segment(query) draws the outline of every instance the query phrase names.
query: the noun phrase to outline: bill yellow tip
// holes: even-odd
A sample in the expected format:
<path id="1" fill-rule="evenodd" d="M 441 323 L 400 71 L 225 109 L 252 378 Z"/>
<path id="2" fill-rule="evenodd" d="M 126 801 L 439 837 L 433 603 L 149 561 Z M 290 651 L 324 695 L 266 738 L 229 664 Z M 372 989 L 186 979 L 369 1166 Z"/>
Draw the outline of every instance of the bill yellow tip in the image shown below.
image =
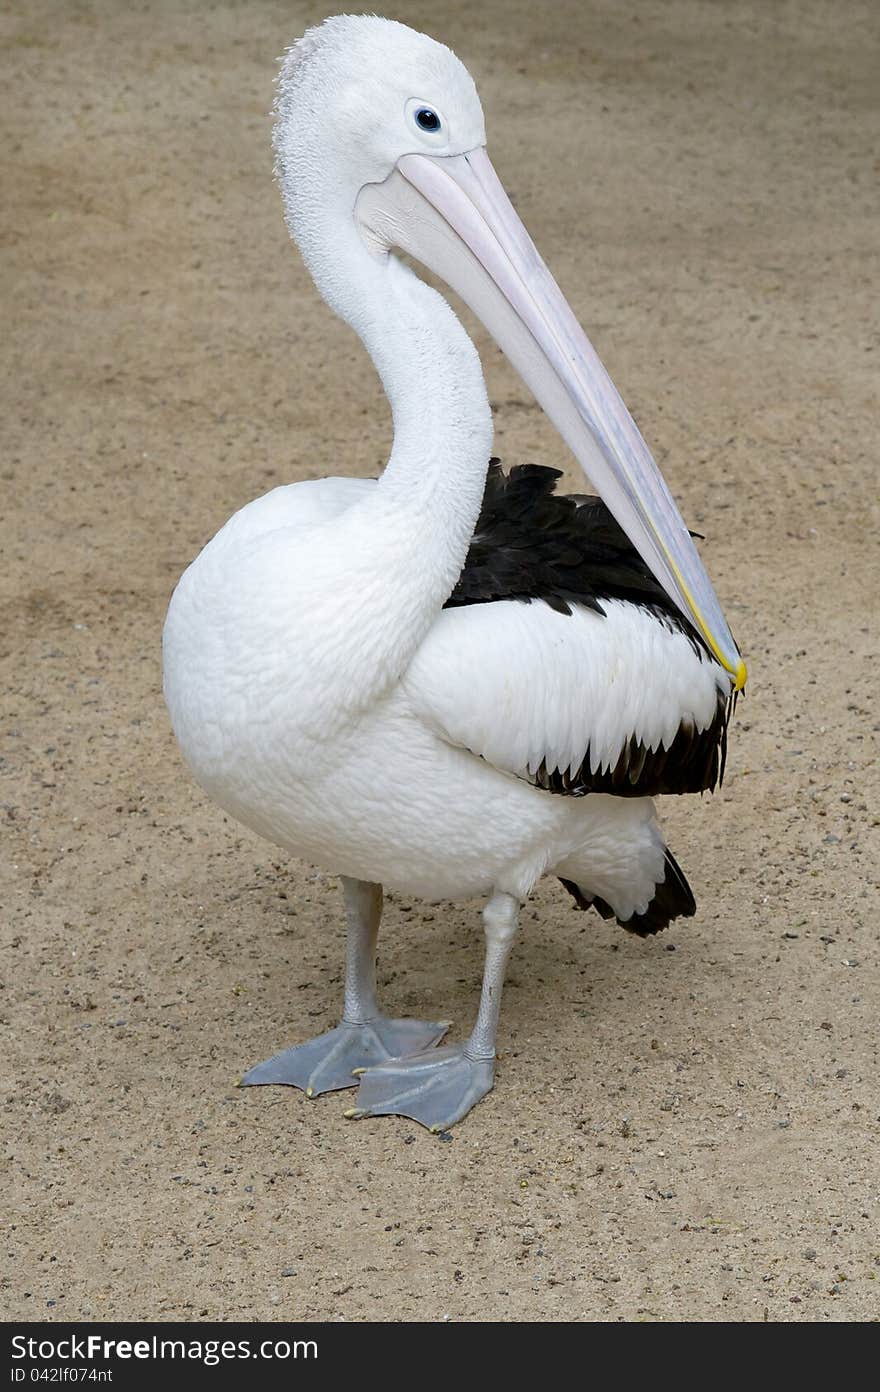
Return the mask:
<path id="1" fill-rule="evenodd" d="M 747 678 L 747 669 L 743 660 L 738 654 L 735 668 L 724 655 L 720 646 L 686 584 L 680 570 L 669 552 L 668 548 L 664 545 L 663 550 L 671 570 L 674 575 L 692 617 L 701 632 L 711 652 L 719 663 L 734 679 L 734 690 L 738 692 L 744 688 Z M 736 648 L 728 631 L 729 647 Z"/>

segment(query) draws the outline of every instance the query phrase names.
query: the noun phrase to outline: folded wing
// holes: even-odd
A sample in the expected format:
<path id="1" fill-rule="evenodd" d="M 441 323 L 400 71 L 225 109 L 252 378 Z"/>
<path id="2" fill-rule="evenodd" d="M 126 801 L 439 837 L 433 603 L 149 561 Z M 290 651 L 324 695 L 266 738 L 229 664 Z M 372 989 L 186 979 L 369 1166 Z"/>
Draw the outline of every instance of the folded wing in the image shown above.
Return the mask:
<path id="1" fill-rule="evenodd" d="M 414 711 L 441 737 L 550 792 L 572 795 L 603 792 L 629 797 L 704 791 L 715 787 L 723 773 L 732 684 L 665 596 L 601 503 L 594 499 L 553 495 L 557 471 L 531 466 L 504 475 L 493 460 L 482 511 L 462 578 L 403 679 Z"/>

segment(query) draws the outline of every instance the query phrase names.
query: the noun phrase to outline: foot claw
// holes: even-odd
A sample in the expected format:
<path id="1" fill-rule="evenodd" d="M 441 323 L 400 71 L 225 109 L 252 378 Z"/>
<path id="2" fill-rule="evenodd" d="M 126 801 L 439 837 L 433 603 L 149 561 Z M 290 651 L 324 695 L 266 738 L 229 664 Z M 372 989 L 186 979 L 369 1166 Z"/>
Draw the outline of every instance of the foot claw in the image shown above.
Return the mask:
<path id="1" fill-rule="evenodd" d="M 310 1099 L 324 1092 L 356 1086 L 357 1079 L 354 1075 L 371 1066 L 427 1050 L 441 1039 L 446 1031 L 447 1025 L 413 1020 L 395 1020 L 380 1016 L 364 1024 L 341 1023 L 338 1027 L 306 1043 L 286 1050 L 251 1069 L 240 1081 L 241 1086 L 277 1084 L 300 1087 Z"/>

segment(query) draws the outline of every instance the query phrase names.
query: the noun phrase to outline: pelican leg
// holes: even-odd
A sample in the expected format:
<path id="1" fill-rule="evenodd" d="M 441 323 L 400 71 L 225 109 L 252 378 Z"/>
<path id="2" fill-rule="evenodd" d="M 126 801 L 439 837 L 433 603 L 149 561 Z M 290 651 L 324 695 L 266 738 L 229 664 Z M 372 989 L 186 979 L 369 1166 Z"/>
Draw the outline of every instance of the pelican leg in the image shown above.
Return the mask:
<path id="1" fill-rule="evenodd" d="M 481 997 L 476 1023 L 467 1044 L 460 1046 L 447 1046 L 367 1068 L 362 1074 L 356 1106 L 345 1114 L 352 1118 L 390 1114 L 406 1116 L 439 1133 L 459 1121 L 493 1086 L 497 1030 L 505 972 L 518 925 L 520 903 L 510 895 L 496 892 L 482 913 L 487 946 Z"/>
<path id="2" fill-rule="evenodd" d="M 280 1084 L 302 1088 L 309 1097 L 357 1085 L 353 1071 L 427 1050 L 445 1034 L 449 1022 L 432 1023 L 403 1019 L 390 1019 L 379 1012 L 376 994 L 376 946 L 382 909 L 382 886 L 342 877 L 348 924 L 345 991 L 342 1021 L 336 1028 L 303 1044 L 285 1050 L 251 1069 L 242 1079 L 242 1085 Z"/>

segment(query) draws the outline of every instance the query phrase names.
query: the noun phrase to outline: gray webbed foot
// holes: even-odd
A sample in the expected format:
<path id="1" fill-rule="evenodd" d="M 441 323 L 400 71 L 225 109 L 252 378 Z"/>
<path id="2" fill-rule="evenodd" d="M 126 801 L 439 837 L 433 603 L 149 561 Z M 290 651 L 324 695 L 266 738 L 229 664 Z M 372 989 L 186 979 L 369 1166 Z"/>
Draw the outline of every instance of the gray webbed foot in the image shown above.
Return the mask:
<path id="1" fill-rule="evenodd" d="M 462 1046 L 446 1046 L 403 1059 L 370 1067 L 361 1075 L 357 1106 L 345 1113 L 352 1118 L 393 1114 L 411 1118 L 434 1132 L 444 1131 L 463 1118 L 474 1105 L 493 1088 L 494 1060 L 469 1058 Z"/>
<path id="2" fill-rule="evenodd" d="M 352 1072 L 413 1054 L 420 1054 L 441 1039 L 448 1028 L 448 1022 L 433 1023 L 404 1019 L 391 1019 L 380 1016 L 366 1023 L 354 1024 L 344 1021 L 334 1029 L 301 1045 L 289 1048 L 249 1070 L 242 1079 L 242 1086 L 280 1084 L 301 1088 L 310 1097 L 329 1091 L 355 1086 L 358 1081 Z"/>

